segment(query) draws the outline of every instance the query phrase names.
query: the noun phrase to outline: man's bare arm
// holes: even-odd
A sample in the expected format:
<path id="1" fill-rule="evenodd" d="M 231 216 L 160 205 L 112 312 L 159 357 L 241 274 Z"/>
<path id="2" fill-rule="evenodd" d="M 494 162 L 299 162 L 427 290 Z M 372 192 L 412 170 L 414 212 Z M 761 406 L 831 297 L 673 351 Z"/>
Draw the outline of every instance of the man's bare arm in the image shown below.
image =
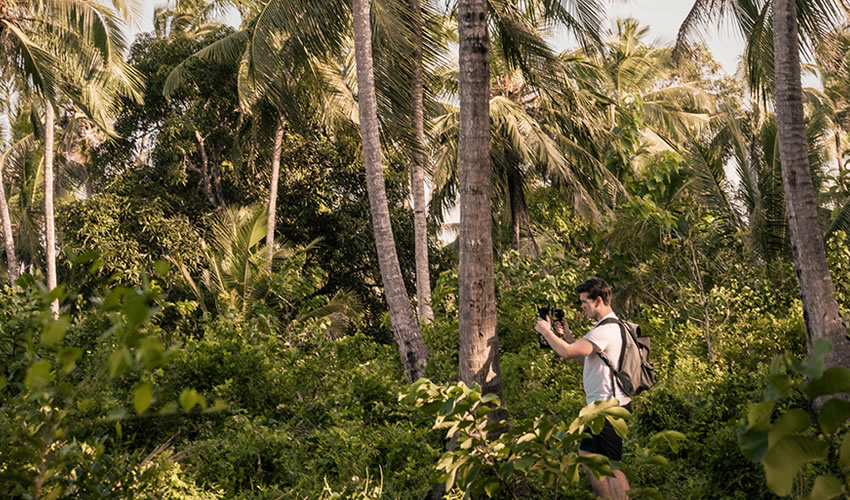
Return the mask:
<path id="1" fill-rule="evenodd" d="M 570 333 L 568 337 L 574 341 L 570 343 L 555 335 L 548 321 L 543 319 L 538 318 L 536 327 L 536 331 L 542 334 L 554 351 L 562 357 L 566 359 L 572 359 L 579 360 L 592 354 L 595 350 L 595 346 L 591 342 L 584 339 L 575 340 Z"/>

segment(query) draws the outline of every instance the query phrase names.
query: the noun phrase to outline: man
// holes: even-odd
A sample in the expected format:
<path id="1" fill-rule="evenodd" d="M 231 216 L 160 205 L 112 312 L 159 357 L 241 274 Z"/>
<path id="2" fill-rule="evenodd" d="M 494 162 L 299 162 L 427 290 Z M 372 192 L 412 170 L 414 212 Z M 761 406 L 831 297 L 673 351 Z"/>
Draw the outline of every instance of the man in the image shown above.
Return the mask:
<path id="1" fill-rule="evenodd" d="M 622 339 L 619 325 L 615 321 L 600 325 L 607 318 L 617 318 L 610 305 L 611 288 L 603 279 L 593 278 L 577 286 L 583 312 L 590 319 L 596 322 L 596 326 L 586 335 L 577 341 L 571 334 L 569 326 L 565 320 L 560 324 L 556 322 L 555 329 L 563 331 L 554 332 L 548 318 L 538 318 L 536 329 L 546 340 L 555 352 L 564 358 L 583 362 L 583 382 L 587 404 L 616 398 L 625 409 L 631 410 L 631 400 L 614 381 L 613 373 L 597 353 L 603 353 L 614 366 L 619 362 L 622 345 Z M 592 453 L 602 454 L 613 460 L 622 460 L 622 440 L 616 433 L 612 425 L 607 420 L 600 434 L 582 440 L 579 453 L 585 455 Z M 599 481 L 586 466 L 585 471 L 589 478 L 595 494 L 603 498 L 627 499 L 628 481 L 622 471 L 616 470 L 615 477 L 604 477 Z"/>

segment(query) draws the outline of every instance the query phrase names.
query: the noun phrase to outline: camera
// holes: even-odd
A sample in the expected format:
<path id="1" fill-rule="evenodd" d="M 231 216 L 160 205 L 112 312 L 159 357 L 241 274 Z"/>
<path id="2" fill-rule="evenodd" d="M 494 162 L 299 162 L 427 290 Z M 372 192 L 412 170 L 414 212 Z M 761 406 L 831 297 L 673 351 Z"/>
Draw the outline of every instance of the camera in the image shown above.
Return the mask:
<path id="1" fill-rule="evenodd" d="M 564 313 L 563 309 L 546 306 L 538 306 L 538 317 L 542 319 L 550 318 L 550 324 L 552 319 L 557 322 L 563 321 L 564 317 Z M 540 348 L 549 349 L 551 347 L 542 334 L 538 332 L 538 340 Z M 551 316 L 549 315 L 551 310 Z"/>

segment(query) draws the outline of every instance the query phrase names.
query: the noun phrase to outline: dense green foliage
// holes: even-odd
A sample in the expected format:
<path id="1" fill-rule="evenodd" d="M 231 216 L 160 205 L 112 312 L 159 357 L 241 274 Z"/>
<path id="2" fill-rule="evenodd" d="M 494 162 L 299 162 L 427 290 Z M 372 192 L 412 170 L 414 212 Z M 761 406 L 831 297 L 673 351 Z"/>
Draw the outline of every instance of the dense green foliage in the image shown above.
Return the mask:
<path id="1" fill-rule="evenodd" d="M 428 348 L 426 378 L 408 385 L 387 313 L 356 124 L 356 96 L 351 47 L 300 46 L 271 21 L 283 22 L 278 3 L 237 2 L 246 23 L 238 29 L 212 22 L 217 2 L 183 2 L 157 12 L 156 32 L 138 35 L 126 59 L 145 87 L 101 108 L 95 120 L 74 79 L 59 82 L 72 94 L 57 99 L 57 230 L 60 237 L 59 288 L 49 292 L 44 284 L 42 101 L 32 95 L 32 77 L 0 77 L 7 127 L 0 143 L 0 188 L 8 197 L 11 246 L 3 247 L 0 299 L 0 498 L 432 498 L 448 480 L 447 498 L 592 498 L 581 464 L 603 474 L 625 469 L 636 495 L 665 498 L 772 498 L 774 494 L 831 498 L 850 493 L 850 410 L 845 400 L 811 401 L 850 389 L 847 368 L 823 371 L 824 344 L 808 345 L 787 226 L 777 143 L 777 119 L 752 82 L 723 75 L 705 47 L 691 46 L 688 60 L 675 63 L 670 48 L 646 42 L 646 29 L 633 20 L 619 20 L 603 39 L 586 32 L 587 46 L 555 55 L 538 34 L 550 9 L 533 1 L 524 15 L 497 2 L 491 82 L 492 197 L 499 352 L 504 401 L 457 382 L 459 361 L 457 245 L 436 237 L 458 191 L 456 69 L 444 56 L 454 27 L 428 4 L 426 22 L 428 153 L 433 194 L 428 232 L 434 321 L 420 326 Z M 658 385 L 635 398 L 632 414 L 608 403 L 585 406 L 581 366 L 540 348 L 533 327 L 538 305 L 561 306 L 576 335 L 592 327 L 577 305 L 576 286 L 591 276 L 603 277 L 614 287 L 614 309 L 651 336 Z M 806 91 L 808 153 L 836 296 L 846 319 L 850 319 L 850 202 L 846 114 L 846 33 L 838 32 L 818 57 L 826 89 Z M 405 2 L 377 2 L 375 56 L 382 128 L 387 199 L 403 279 L 412 297 L 415 279 L 406 68 L 396 55 L 410 52 Z M 577 439 L 608 418 L 626 439 L 622 463 L 577 456 Z M 266 235 L 275 127 L 280 116 L 284 123 L 274 245 L 269 252 Z M 279 60 L 240 53 L 247 25 L 261 50 L 279 50 Z M 6 283 L 13 248 L 25 273 L 14 283 Z M 285 81 L 279 89 L 255 80 L 257 66 Z M 497 405 L 508 414 L 507 427 L 484 427 Z M 165 82 L 178 66 L 184 79 L 165 96 Z M 326 35 L 343 46 L 346 30 Z M 57 318 L 49 310 L 54 298 L 62 304 Z M 106 81 L 96 91 L 118 96 Z M 596 18 L 584 11 L 587 30 Z"/>

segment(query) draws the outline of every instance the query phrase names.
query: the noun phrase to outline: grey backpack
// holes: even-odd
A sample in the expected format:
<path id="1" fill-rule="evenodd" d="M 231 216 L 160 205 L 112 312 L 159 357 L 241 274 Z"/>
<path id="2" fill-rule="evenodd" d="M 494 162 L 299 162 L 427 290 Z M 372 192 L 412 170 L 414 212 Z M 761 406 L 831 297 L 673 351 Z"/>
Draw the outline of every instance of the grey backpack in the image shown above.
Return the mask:
<path id="1" fill-rule="evenodd" d="M 626 395 L 633 396 L 653 386 L 655 381 L 654 367 L 650 361 L 650 351 L 651 345 L 649 337 L 641 336 L 639 325 L 614 318 L 605 318 L 598 326 L 615 323 L 619 325 L 622 339 L 622 346 L 617 370 L 602 352 L 597 353 L 612 372 L 612 377 L 617 381 L 619 386 Z"/>

